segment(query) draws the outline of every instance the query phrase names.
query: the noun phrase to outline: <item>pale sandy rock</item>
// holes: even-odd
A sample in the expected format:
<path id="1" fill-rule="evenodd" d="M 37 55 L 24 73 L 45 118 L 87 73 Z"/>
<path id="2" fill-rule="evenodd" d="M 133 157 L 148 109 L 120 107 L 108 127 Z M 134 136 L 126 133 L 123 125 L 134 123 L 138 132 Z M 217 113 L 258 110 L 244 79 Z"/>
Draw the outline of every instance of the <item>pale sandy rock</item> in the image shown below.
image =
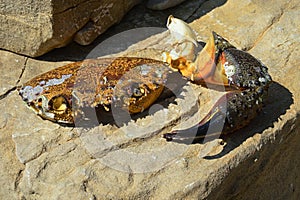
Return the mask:
<path id="1" fill-rule="evenodd" d="M 3 95 L 16 86 L 16 84 L 20 81 L 19 78 L 22 74 L 23 71 L 26 64 L 27 59 L 23 56 L 16 55 L 12 53 L 4 51 L 1 51 L 0 54 L 0 96 Z"/>
<path id="2" fill-rule="evenodd" d="M 299 169 L 300 165 L 298 157 L 300 146 L 299 128 L 300 124 L 299 117 L 300 113 L 299 102 L 300 98 L 299 65 L 299 33 L 300 21 L 296 19 L 300 9 L 296 0 L 285 3 L 279 2 L 229 0 L 227 3 L 192 23 L 201 40 L 207 38 L 213 29 L 238 46 L 247 49 L 266 64 L 274 81 L 269 90 L 269 99 L 262 113 L 245 128 L 229 136 L 202 144 L 189 145 L 166 142 L 161 136 L 175 127 L 185 127 L 194 123 L 198 116 L 203 116 L 215 99 L 210 97 L 221 94 L 193 85 L 185 85 L 178 98 L 166 98 L 168 109 L 152 110 L 150 115 L 144 116 L 120 128 L 112 125 L 100 126 L 89 129 L 63 127 L 42 119 L 29 110 L 15 91 L 3 96 L 0 102 L 0 128 L 1 132 L 0 159 L 0 182 L 3 186 L 0 190 L 0 199 L 122 199 L 180 199 L 184 198 L 205 199 L 297 199 L 300 194 Z M 131 47 L 127 54 L 159 58 L 159 52 L 146 49 L 157 49 L 161 53 L 168 37 L 168 33 L 162 33 Z M 23 83 L 38 74 L 66 63 L 62 62 L 53 63 L 28 59 L 25 65 L 25 71 L 20 79 L 19 72 L 11 76 Z M 8 59 L 3 65 L 9 65 L 14 59 Z M 16 82 L 12 82 L 8 87 L 13 88 Z M 193 97 L 193 90 L 197 95 Z M 0 77 L 5 77 L 4 72 Z"/>
<path id="3" fill-rule="evenodd" d="M 235 45 L 240 48 L 248 50 L 252 48 L 259 41 L 257 41 L 272 25 L 275 21 L 279 19 L 282 14 L 282 10 L 289 4 L 286 2 L 280 1 L 276 1 L 273 6 L 269 6 L 269 3 L 260 1 L 240 1 L 237 7 L 231 0 L 223 6 L 217 8 L 213 11 L 204 16 L 199 20 L 192 23 L 192 27 L 197 31 L 200 39 L 205 41 L 210 35 L 211 31 L 214 31 L 226 38 L 233 38 L 229 40 Z M 199 21 L 203 23 L 199 23 Z M 261 20 L 254 20 L 259 19 Z"/>
<path id="4" fill-rule="evenodd" d="M 12 1 L 5 0 L 1 3 L 0 12 L 0 21 L 1 25 L 0 30 L 0 35 L 1 39 L 0 47 L 24 55 L 35 57 L 43 54 L 55 48 L 62 47 L 69 43 L 80 29 L 89 26 L 89 23 L 94 23 L 95 25 L 91 33 L 82 33 L 82 31 L 76 36 L 76 40 L 86 44 L 91 42 L 99 35 L 112 25 L 120 21 L 125 13 L 141 0 L 120 1 L 116 0 L 93 1 L 85 0 L 54 1 L 46 0 L 32 2 L 30 1 Z"/>
<path id="5" fill-rule="evenodd" d="M 8 95 L 5 99 L 7 101 L 0 101 L 0 108 L 1 112 L 0 117 L 0 175 L 0 184 L 1 182 L 0 197 L 2 199 L 18 199 L 17 189 L 19 182 L 23 175 L 23 171 L 25 166 L 19 161 L 15 155 L 16 149 L 13 141 L 11 136 L 14 129 L 15 118 L 15 114 L 14 101 L 15 97 L 12 95 Z"/>
<path id="6" fill-rule="evenodd" d="M 84 171 L 80 171 L 76 173 L 76 169 L 80 167 L 90 160 L 90 158 L 81 147 L 78 147 L 75 140 L 56 147 L 52 151 L 42 154 L 39 158 L 34 160 L 27 163 L 24 172 L 24 179 L 20 183 L 21 194 L 25 196 L 29 196 L 34 191 L 41 191 L 32 195 L 32 197 L 39 198 L 43 198 L 48 196 L 48 199 L 54 199 L 69 193 L 64 192 L 67 187 L 72 187 L 74 192 L 80 190 L 80 185 L 73 187 L 78 183 L 83 182 L 84 176 Z M 76 180 L 71 180 L 75 172 L 76 174 Z M 53 169 L 57 169 L 54 173 Z M 76 194 L 80 196 L 80 193 Z"/>

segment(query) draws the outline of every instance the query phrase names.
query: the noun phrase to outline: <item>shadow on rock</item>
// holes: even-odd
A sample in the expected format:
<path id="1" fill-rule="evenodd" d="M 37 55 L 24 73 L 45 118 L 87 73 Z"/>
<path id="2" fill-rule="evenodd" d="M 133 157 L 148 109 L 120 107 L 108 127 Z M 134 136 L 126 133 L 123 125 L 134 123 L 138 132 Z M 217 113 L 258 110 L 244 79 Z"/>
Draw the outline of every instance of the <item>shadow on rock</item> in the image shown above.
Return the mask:
<path id="1" fill-rule="evenodd" d="M 154 11 L 146 8 L 146 1 L 142 1 L 145 3 L 136 6 L 124 17 L 120 23 L 115 25 L 111 27 L 104 33 L 100 36 L 91 44 L 86 46 L 82 46 L 74 42 L 64 47 L 56 49 L 44 55 L 37 58 L 37 59 L 47 61 L 52 61 L 56 62 L 61 61 L 77 61 L 84 60 L 89 54 L 89 53 L 104 41 L 112 36 L 127 30 L 139 28 L 144 27 L 161 27 L 166 28 L 166 21 L 169 15 L 173 15 L 189 23 L 203 16 L 214 9 L 221 6 L 226 3 L 227 0 L 190 0 L 186 1 L 178 6 L 161 11 Z M 113 53 L 116 53 L 125 50 L 131 45 L 147 38 L 154 34 L 161 33 L 157 32 L 155 33 L 142 33 L 136 37 L 130 37 L 130 43 L 126 40 L 121 46 L 121 44 L 117 47 L 118 51 Z"/>
<path id="2" fill-rule="evenodd" d="M 216 155 L 203 157 L 206 159 L 214 159 L 219 158 L 227 154 L 234 149 L 243 143 L 248 138 L 253 136 L 258 133 L 262 133 L 265 130 L 271 127 L 273 128 L 275 122 L 281 121 L 281 116 L 285 114 L 286 112 L 294 102 L 292 93 L 286 88 L 277 82 L 273 82 L 270 86 L 268 99 L 265 106 L 260 114 L 254 119 L 253 119 L 249 125 L 233 133 L 222 137 L 226 142 L 227 144 L 223 150 L 223 151 Z"/>

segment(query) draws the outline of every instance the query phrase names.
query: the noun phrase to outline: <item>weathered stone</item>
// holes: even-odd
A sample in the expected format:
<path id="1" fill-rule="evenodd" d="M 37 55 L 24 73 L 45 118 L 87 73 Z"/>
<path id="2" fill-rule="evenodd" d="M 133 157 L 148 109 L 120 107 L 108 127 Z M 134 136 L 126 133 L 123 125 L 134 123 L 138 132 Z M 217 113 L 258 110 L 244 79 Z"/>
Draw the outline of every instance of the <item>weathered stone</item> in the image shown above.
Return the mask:
<path id="1" fill-rule="evenodd" d="M 10 199 L 18 199 L 18 194 L 17 192 L 19 183 L 23 175 L 23 171 L 25 166 L 19 161 L 15 155 L 16 148 L 13 141 L 11 136 L 13 132 L 15 120 L 14 121 L 16 113 L 14 106 L 14 102 L 16 98 L 12 95 L 8 95 L 5 99 L 5 101 L 0 100 L 0 108 L 1 112 L 0 117 L 0 182 L 2 186 L 0 189 L 0 198 L 3 199 L 7 198 Z"/>
<path id="2" fill-rule="evenodd" d="M 120 1 L 116 0 L 90 1 L 86 0 L 53 1 L 47 0 L 31 2 L 33 1 L 12 1 L 5 0 L 0 7 L 0 31 L 0 36 L 1 40 L 0 47 L 17 53 L 35 57 L 43 54 L 55 48 L 64 46 L 70 42 L 75 37 L 77 41 L 86 44 L 91 42 L 99 35 L 112 25 L 120 21 L 125 13 L 141 0 Z M 90 23 L 94 24 L 91 33 L 82 31 L 76 35 L 77 32 L 81 29 L 85 30 Z"/>
<path id="3" fill-rule="evenodd" d="M 300 20 L 296 20 L 300 9 L 296 0 L 287 3 L 262 1 L 231 0 L 191 24 L 198 33 L 199 39 L 205 40 L 213 29 L 241 48 L 248 49 L 267 66 L 274 81 L 269 90 L 269 99 L 262 113 L 247 127 L 224 138 L 224 143 L 220 138 L 203 144 L 187 145 L 166 142 L 161 136 L 172 129 L 189 126 L 206 113 L 210 106 L 216 99 L 211 98 L 221 93 L 189 84 L 184 86 L 177 98 L 166 97 L 167 104 L 164 109 L 157 105 L 151 109 L 150 115 L 143 116 L 121 127 L 109 125 L 88 129 L 63 127 L 42 119 L 29 110 L 21 100 L 16 91 L 8 92 L 0 98 L 0 143 L 0 178 L 0 182 L 3 186 L 0 190 L 1 199 L 122 199 L 180 199 L 184 198 L 205 199 L 297 199 L 300 194 L 299 169 L 300 165 L 298 157 L 300 146 L 299 128 L 300 124 L 300 95 L 299 68 Z M 162 33 L 130 47 L 125 55 L 147 56 L 158 59 L 164 49 L 170 50 L 170 45 L 166 43 L 169 33 Z M 46 62 L 20 57 L 25 73 L 17 72 L 11 75 L 14 79 L 6 88 L 13 89 L 16 83 L 20 84 L 41 73 L 66 63 L 64 62 Z M 0 52 L 13 59 L 3 60 L 3 67 L 15 63 L 13 54 Z M 0 80 L 10 72 L 5 70 L 0 76 Z"/>
<path id="4" fill-rule="evenodd" d="M 94 41 L 99 35 L 103 33 L 111 26 L 116 23 L 118 23 L 127 12 L 129 10 L 141 0 L 122 1 L 121 3 L 119 0 L 104 0 L 106 1 L 101 1 L 101 5 L 98 5 L 98 8 L 95 8 L 90 17 L 90 21 L 80 30 L 76 33 L 73 40 L 82 45 L 87 45 Z"/>
<path id="5" fill-rule="evenodd" d="M 16 55 L 12 53 L 4 51 L 0 51 L 0 72 L 1 76 L 0 81 L 0 96 L 1 96 L 13 89 L 20 80 L 19 79 L 21 76 L 23 71 L 26 64 L 27 59 L 23 56 Z"/>

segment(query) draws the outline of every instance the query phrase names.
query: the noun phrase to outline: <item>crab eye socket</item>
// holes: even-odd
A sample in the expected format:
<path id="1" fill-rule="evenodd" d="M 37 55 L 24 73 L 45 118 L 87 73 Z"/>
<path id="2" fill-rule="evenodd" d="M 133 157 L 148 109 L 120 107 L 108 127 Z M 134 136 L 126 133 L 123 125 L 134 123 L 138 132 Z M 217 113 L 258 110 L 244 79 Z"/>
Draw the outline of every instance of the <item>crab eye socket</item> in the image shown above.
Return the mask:
<path id="1" fill-rule="evenodd" d="M 59 112 L 60 112 L 64 113 L 68 106 L 66 98 L 62 96 L 56 96 L 52 98 L 49 102 L 49 109 L 52 110 Z"/>
<path id="2" fill-rule="evenodd" d="M 37 108 L 45 110 L 48 110 L 48 100 L 46 96 L 42 95 L 38 97 L 36 103 L 34 104 L 38 107 Z"/>
<path id="3" fill-rule="evenodd" d="M 43 98 L 41 97 L 39 97 L 37 101 L 37 106 L 40 108 L 42 108 L 43 104 Z"/>
<path id="4" fill-rule="evenodd" d="M 145 91 L 143 88 L 135 88 L 134 87 L 132 96 L 135 97 L 139 98 L 140 97 L 144 95 Z"/>

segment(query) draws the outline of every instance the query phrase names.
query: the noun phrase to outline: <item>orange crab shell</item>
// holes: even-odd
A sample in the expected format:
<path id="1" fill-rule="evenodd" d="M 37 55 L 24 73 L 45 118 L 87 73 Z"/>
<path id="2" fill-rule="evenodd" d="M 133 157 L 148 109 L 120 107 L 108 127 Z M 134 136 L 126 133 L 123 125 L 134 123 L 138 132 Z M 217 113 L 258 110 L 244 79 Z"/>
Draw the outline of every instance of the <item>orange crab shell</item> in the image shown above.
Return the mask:
<path id="1" fill-rule="evenodd" d="M 170 71 L 167 64 L 157 60 L 141 58 L 120 57 L 122 58 L 108 58 L 89 60 L 69 64 L 40 75 L 25 83 L 23 87 L 19 90 L 19 93 L 30 108 L 43 118 L 56 122 L 74 124 L 74 119 L 86 117 L 81 108 L 102 106 L 108 111 L 112 105 L 120 107 L 130 113 L 136 113 L 141 112 L 149 107 L 160 95 L 164 87 L 167 75 Z"/>

